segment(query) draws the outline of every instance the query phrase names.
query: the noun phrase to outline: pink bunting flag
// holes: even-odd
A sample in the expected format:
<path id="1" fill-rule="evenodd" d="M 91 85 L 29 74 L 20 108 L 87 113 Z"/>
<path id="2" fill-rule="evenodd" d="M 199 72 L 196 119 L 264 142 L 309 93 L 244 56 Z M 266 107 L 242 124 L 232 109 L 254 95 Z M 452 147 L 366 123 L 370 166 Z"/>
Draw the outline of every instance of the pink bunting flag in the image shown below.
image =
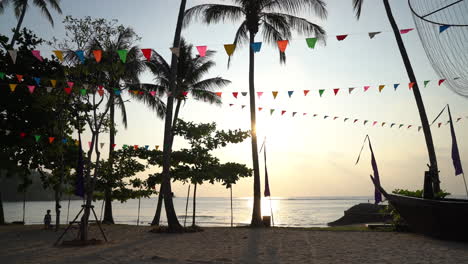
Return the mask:
<path id="1" fill-rule="evenodd" d="M 238 92 L 233 92 L 232 94 L 237 100 L 238 94 Z"/>
<path id="2" fill-rule="evenodd" d="M 206 56 L 207 46 L 198 46 L 196 47 L 199 53 L 200 57 L 204 57 Z"/>
<path id="3" fill-rule="evenodd" d="M 439 87 L 446 79 L 440 79 L 438 82 Z"/>
<path id="4" fill-rule="evenodd" d="M 68 86 L 68 87 L 73 88 L 74 84 L 74 82 L 67 81 L 69 82 L 67 82 Z"/>
<path id="5" fill-rule="evenodd" d="M 189 92 L 187 91 L 183 91 L 182 94 L 183 96 L 187 96 Z M 152 91 L 155 93 L 157 92 Z"/>
<path id="6" fill-rule="evenodd" d="M 340 89 L 338 88 L 334 88 L 336 89 L 333 89 L 335 96 L 336 96 Z"/>
<path id="7" fill-rule="evenodd" d="M 303 116 L 307 115 L 307 113 L 303 113 Z"/>
<path id="8" fill-rule="evenodd" d="M 308 94 L 310 90 L 304 90 L 304 96 L 308 96 L 306 95 Z"/>
<path id="9" fill-rule="evenodd" d="M 260 98 L 263 94 L 263 92 L 257 92 L 258 97 L 260 100 Z"/>
<path id="10" fill-rule="evenodd" d="M 55 140 L 55 137 L 49 137 L 49 142 L 50 144 L 54 142 L 53 141 Z"/>
<path id="11" fill-rule="evenodd" d="M 349 35 L 337 35 L 336 37 L 338 41 L 342 41 Z"/>
<path id="12" fill-rule="evenodd" d="M 223 96 L 222 95 L 222 92 L 216 92 L 215 94 L 219 97 Z"/>
<path id="13" fill-rule="evenodd" d="M 286 49 L 289 42 L 288 40 L 279 40 L 278 42 L 277 40 L 278 47 L 280 51 L 284 53 Z"/>
<path id="14" fill-rule="evenodd" d="M 37 58 L 38 60 L 42 62 L 43 60 L 42 56 L 40 55 L 40 51 L 38 50 L 33 50 L 31 51 L 33 55 L 33 56 Z"/>
<path id="15" fill-rule="evenodd" d="M 374 126 L 379 122 L 375 121 L 373 122 L 373 126 Z"/>
<path id="16" fill-rule="evenodd" d="M 409 89 L 412 89 L 415 83 L 416 82 L 413 82 L 409 83 Z"/>
<path id="17" fill-rule="evenodd" d="M 142 52 L 144 56 L 147 60 L 148 61 L 150 61 L 152 50 L 153 49 L 141 49 Z"/>
<path id="18" fill-rule="evenodd" d="M 281 113 L 281 115 L 284 115 L 286 112 L 286 110 L 282 110 Z"/>
<path id="19" fill-rule="evenodd" d="M 156 91 L 150 91 L 150 93 L 149 91 L 150 95 L 154 97 L 156 95 Z"/>
<path id="20" fill-rule="evenodd" d="M 29 85 L 27 86 L 28 88 L 30 93 L 32 94 L 34 92 L 35 86 L 33 85 Z"/>
<path id="21" fill-rule="evenodd" d="M 364 86 L 364 92 L 366 92 L 370 87 L 371 86 Z"/>
<path id="22" fill-rule="evenodd" d="M 408 29 L 401 29 L 400 32 L 401 34 L 405 34 L 413 30 L 415 28 L 410 28 Z"/>

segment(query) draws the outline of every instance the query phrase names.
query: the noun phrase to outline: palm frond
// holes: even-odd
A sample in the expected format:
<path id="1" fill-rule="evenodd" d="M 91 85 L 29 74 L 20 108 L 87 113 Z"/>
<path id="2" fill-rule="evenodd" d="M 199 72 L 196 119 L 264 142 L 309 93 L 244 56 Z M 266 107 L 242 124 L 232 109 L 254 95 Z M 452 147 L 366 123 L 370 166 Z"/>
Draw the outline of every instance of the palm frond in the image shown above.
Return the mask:
<path id="1" fill-rule="evenodd" d="M 27 10 L 29 6 L 27 1 L 23 0 L 12 0 L 14 9 L 15 17 L 18 18 L 20 17 L 23 10 L 24 5 L 26 5 L 26 10 Z"/>
<path id="2" fill-rule="evenodd" d="M 33 2 L 41 11 L 44 16 L 45 16 L 52 26 L 54 26 L 54 22 L 51 14 L 49 10 L 48 9 L 47 4 L 45 0 L 34 0 Z"/>
<path id="3" fill-rule="evenodd" d="M 128 122 L 126 110 L 125 103 L 121 95 L 118 95 L 114 97 L 115 101 L 115 104 L 121 111 L 122 122 L 125 128 L 129 127 L 128 126 Z"/>
<path id="4" fill-rule="evenodd" d="M 220 105 L 222 104 L 222 101 L 220 97 L 215 94 L 217 93 L 213 92 L 204 90 L 202 90 L 195 89 L 191 91 L 192 98 L 193 97 L 195 100 L 207 102 L 211 104 Z"/>
<path id="5" fill-rule="evenodd" d="M 355 13 L 356 18 L 359 19 L 360 19 L 362 8 L 364 1 L 365 0 L 353 0 L 352 5 L 353 5 L 353 9 Z"/>
<path id="6" fill-rule="evenodd" d="M 286 12 L 290 14 L 294 14 L 299 13 L 305 11 L 312 11 L 318 16 L 323 19 L 327 17 L 328 13 L 327 14 L 326 3 L 322 0 L 269 0 L 263 7 L 263 12 L 276 12 L 281 11 Z"/>
<path id="7" fill-rule="evenodd" d="M 193 7 L 185 11 L 184 22 L 184 27 L 188 26 L 192 20 L 197 20 L 201 18 L 203 23 L 209 24 L 228 21 L 235 22 L 242 18 L 243 15 L 245 14 L 242 8 L 238 6 L 217 4 L 201 4 Z"/>
<path id="8" fill-rule="evenodd" d="M 142 91 L 146 91 L 144 94 L 136 94 L 130 93 L 130 97 L 146 105 L 156 112 L 157 116 L 160 118 L 164 118 L 166 111 L 166 107 L 165 103 L 161 100 L 161 96 L 165 93 L 165 88 L 161 86 L 150 84 L 143 84 L 140 86 Z M 157 91 L 157 93 L 154 97 L 150 94 L 147 91 Z"/>
<path id="9" fill-rule="evenodd" d="M 216 77 L 214 78 L 210 78 L 193 84 L 191 90 L 200 90 L 213 91 L 217 89 L 223 88 L 231 83 L 231 81 L 224 79 L 220 77 Z"/>
<path id="10" fill-rule="evenodd" d="M 46 0 L 48 1 L 50 6 L 54 9 L 60 14 L 62 14 L 62 11 L 60 5 L 60 0 Z"/>
<path id="11" fill-rule="evenodd" d="M 326 37 L 326 32 L 322 27 L 303 18 L 287 14 L 275 13 L 265 13 L 261 15 L 265 20 L 280 31 L 285 36 L 287 32 L 284 29 L 285 27 L 289 29 L 289 31 L 293 30 L 297 32 L 302 35 L 314 35 L 320 41 L 324 42 Z M 284 38 L 289 38 L 288 36 Z M 288 33 L 291 34 L 291 32 Z"/>
<path id="12" fill-rule="evenodd" d="M 233 44 L 240 47 L 241 46 L 246 43 L 249 43 L 248 29 L 247 25 L 247 20 L 244 20 L 236 32 L 234 39 Z M 231 61 L 232 56 L 229 56 L 228 61 L 228 68 L 229 68 Z"/>

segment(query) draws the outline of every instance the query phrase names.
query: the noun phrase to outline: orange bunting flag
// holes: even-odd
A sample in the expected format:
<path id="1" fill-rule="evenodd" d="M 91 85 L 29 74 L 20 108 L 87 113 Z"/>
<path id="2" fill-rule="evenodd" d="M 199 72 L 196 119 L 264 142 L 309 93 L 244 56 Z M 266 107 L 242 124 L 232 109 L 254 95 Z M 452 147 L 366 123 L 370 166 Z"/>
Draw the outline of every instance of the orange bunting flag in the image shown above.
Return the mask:
<path id="1" fill-rule="evenodd" d="M 63 52 L 59 50 L 54 50 L 53 52 L 59 60 L 61 62 L 65 61 L 64 60 L 63 56 Z"/>
<path id="2" fill-rule="evenodd" d="M 274 99 L 276 99 L 277 95 L 278 95 L 278 91 L 273 91 L 272 94 Z"/>
<path id="3" fill-rule="evenodd" d="M 286 112 L 286 110 L 282 110 L 281 113 L 281 115 L 284 115 Z"/>
<path id="4" fill-rule="evenodd" d="M 144 56 L 147 60 L 148 61 L 150 61 L 152 50 L 150 49 L 141 49 L 142 52 Z"/>
<path id="5" fill-rule="evenodd" d="M 336 37 L 338 41 L 342 41 L 349 35 L 337 35 Z"/>
<path id="6" fill-rule="evenodd" d="M 387 122 L 382 122 L 382 126 L 381 124 L 382 128 L 386 123 Z"/>
<path id="7" fill-rule="evenodd" d="M 224 47 L 226 52 L 228 56 L 230 56 L 234 53 L 236 46 L 235 44 L 225 44 Z"/>
<path id="8" fill-rule="evenodd" d="M 17 84 L 9 84 L 9 85 L 11 92 L 14 92 L 17 86 Z"/>
<path id="9" fill-rule="evenodd" d="M 238 95 L 238 92 L 234 92 L 232 93 L 235 98 L 237 99 Z"/>
<path id="10" fill-rule="evenodd" d="M 216 92 L 215 94 L 219 97 L 223 96 L 222 95 L 222 92 Z"/>
<path id="11" fill-rule="evenodd" d="M 134 145 L 134 150 L 138 150 L 139 146 L 138 145 Z"/>
<path id="12" fill-rule="evenodd" d="M 408 29 L 401 29 L 400 32 L 401 34 L 405 34 L 413 30 L 415 28 L 410 28 Z"/>
<path id="13" fill-rule="evenodd" d="M 261 107 L 259 107 L 258 110 L 260 111 L 264 108 Z"/>
<path id="14" fill-rule="evenodd" d="M 35 86 L 33 85 L 29 85 L 27 86 L 30 93 L 32 94 L 34 92 Z"/>
<path id="15" fill-rule="evenodd" d="M 16 74 L 16 76 L 19 82 L 22 82 L 23 78 L 23 75 Z"/>
<path id="16" fill-rule="evenodd" d="M 304 96 L 308 96 L 306 95 L 308 94 L 310 90 L 304 90 Z"/>
<path id="17" fill-rule="evenodd" d="M 277 40 L 278 47 L 280 51 L 284 53 L 286 49 L 289 42 L 288 40 L 279 40 L 278 42 Z"/>
<path id="18" fill-rule="evenodd" d="M 199 53 L 200 57 L 204 57 L 206 56 L 207 46 L 198 46 L 196 47 Z"/>
<path id="19" fill-rule="evenodd" d="M 52 87 L 55 88 L 57 83 L 57 80 L 50 80 Z"/>
<path id="20" fill-rule="evenodd" d="M 412 89 L 415 83 L 416 82 L 413 82 L 409 83 L 409 89 Z"/>
<path id="21" fill-rule="evenodd" d="M 439 87 L 445 80 L 446 79 L 440 79 L 438 82 Z"/>
<path id="22" fill-rule="evenodd" d="M 366 92 L 370 87 L 371 86 L 364 86 L 364 92 Z"/>
<path id="23" fill-rule="evenodd" d="M 379 92 L 380 92 L 384 89 L 385 85 L 379 85 Z"/>
<path id="24" fill-rule="evenodd" d="M 333 89 L 335 96 L 336 96 L 340 89 L 338 88 L 334 88 L 336 89 Z"/>
<path id="25" fill-rule="evenodd" d="M 66 87 L 65 89 L 64 87 L 64 91 L 68 94 L 70 94 L 72 90 L 72 88 Z"/>
<path id="26" fill-rule="evenodd" d="M 49 143 L 53 143 L 53 142 L 55 139 L 55 137 L 49 137 Z"/>
<path id="27" fill-rule="evenodd" d="M 93 54 L 95 58 L 96 62 L 100 63 L 99 62 L 101 61 L 102 57 L 102 50 L 93 50 Z"/>
<path id="28" fill-rule="evenodd" d="M 156 145 L 155 148 L 155 150 L 158 150 L 159 149 L 159 145 Z"/>
<path id="29" fill-rule="evenodd" d="M 260 98 L 263 94 L 263 92 L 257 92 L 258 97 L 260 100 Z"/>

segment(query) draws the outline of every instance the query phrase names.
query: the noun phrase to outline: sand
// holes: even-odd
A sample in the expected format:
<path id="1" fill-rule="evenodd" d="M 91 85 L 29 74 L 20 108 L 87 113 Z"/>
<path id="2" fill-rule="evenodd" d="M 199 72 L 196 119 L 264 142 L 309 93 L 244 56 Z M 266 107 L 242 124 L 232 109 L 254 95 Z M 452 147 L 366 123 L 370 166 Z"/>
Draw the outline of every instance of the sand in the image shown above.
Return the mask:
<path id="1" fill-rule="evenodd" d="M 272 228 L 268 229 L 230 228 L 204 228 L 204 232 L 180 234 L 157 234 L 148 232 L 151 228 L 122 225 L 104 226 L 110 242 L 100 245 L 77 248 L 73 247 L 56 247 L 52 245 L 60 234 L 50 230 L 43 230 L 41 226 L 0 226 L 0 264 L 13 263 L 133 263 L 251 263 L 357 263 L 438 263 L 468 263 L 468 244 L 438 240 L 411 233 L 374 232 L 319 231 L 300 229 Z M 92 237 L 101 238 L 93 226 Z M 66 239 L 71 239 L 76 233 L 75 229 Z"/>

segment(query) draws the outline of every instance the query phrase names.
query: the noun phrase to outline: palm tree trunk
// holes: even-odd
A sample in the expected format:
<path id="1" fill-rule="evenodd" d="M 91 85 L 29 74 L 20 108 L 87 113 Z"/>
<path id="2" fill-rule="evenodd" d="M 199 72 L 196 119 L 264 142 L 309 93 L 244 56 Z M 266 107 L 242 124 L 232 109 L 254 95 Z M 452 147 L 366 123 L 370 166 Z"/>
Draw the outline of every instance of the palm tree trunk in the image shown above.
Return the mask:
<path id="1" fill-rule="evenodd" d="M 109 132 L 109 166 L 112 166 L 113 162 L 114 154 L 114 150 L 113 146 L 115 142 L 115 133 L 116 135 L 115 126 L 115 110 L 114 99 L 114 95 L 111 91 L 109 101 L 110 99 L 109 105 L 110 103 L 109 110 L 110 125 Z M 105 196 L 104 198 L 105 202 L 105 206 L 103 223 L 110 224 L 114 224 L 113 216 L 112 211 L 112 190 L 109 183 L 107 184 L 104 192 Z M 108 175 L 108 179 L 112 179 L 112 175 Z M 109 173 L 113 174 L 113 171 L 109 169 Z"/>
<path id="2" fill-rule="evenodd" d="M 195 223 L 196 211 L 196 197 L 197 185 L 195 182 L 194 186 L 193 203 L 193 212 L 192 223 L 192 227 L 195 227 Z"/>
<path id="3" fill-rule="evenodd" d="M 156 212 L 151 224 L 151 225 L 155 225 L 158 226 L 160 222 L 160 217 L 162 208 L 163 196 L 162 185 L 158 196 L 158 200 Z M 181 105 L 181 100 L 177 100 L 176 107 L 173 120 L 172 127 L 173 128 L 176 126 L 179 113 Z M 172 146 L 174 139 L 174 133 L 171 133 L 172 135 L 170 146 L 172 150 Z"/>
<path id="4" fill-rule="evenodd" d="M 13 49 L 17 38 L 18 38 L 20 29 L 21 29 L 22 24 L 26 11 L 28 2 L 26 1 L 23 6 L 21 14 L 14 32 L 14 34 L 11 40 L 10 47 L 10 49 Z"/>
<path id="5" fill-rule="evenodd" d="M 250 104 L 251 126 L 252 152 L 253 165 L 254 173 L 254 193 L 252 217 L 251 222 L 251 226 L 256 227 L 263 226 L 261 215 L 261 198 L 259 166 L 258 157 L 258 151 L 256 129 L 256 112 L 255 97 L 254 74 L 254 66 L 255 58 L 254 52 L 250 45 L 249 46 L 250 50 L 249 55 L 249 86 Z M 254 43 L 255 39 L 255 34 L 250 31 L 250 43 Z"/>
<path id="6" fill-rule="evenodd" d="M 188 189 L 186 203 L 185 217 L 184 220 L 184 227 L 186 226 L 186 222 L 188 209 L 188 205 L 190 193 L 190 190 L 191 184 L 188 184 Z"/>
<path id="7" fill-rule="evenodd" d="M 60 200 L 60 189 L 57 189 L 60 187 L 56 187 L 55 190 L 55 210 L 56 216 L 55 227 L 55 231 L 57 231 L 59 230 L 60 220 L 60 207 L 61 209 Z"/>
<path id="8" fill-rule="evenodd" d="M 0 225 L 6 224 L 5 223 L 4 214 L 3 207 L 3 203 L 1 193 L 0 191 Z"/>
<path id="9" fill-rule="evenodd" d="M 69 217 L 69 212 L 71 200 L 71 194 L 69 194 L 68 202 L 67 211 L 66 223 L 64 224 L 68 225 Z"/>
<path id="10" fill-rule="evenodd" d="M 390 5 L 388 0 L 383 0 L 383 1 L 388 18 L 391 25 L 399 48 L 410 82 L 415 83 L 412 89 L 415 98 L 419 113 L 421 121 L 426 143 L 429 157 L 430 165 L 430 170 L 432 177 L 433 189 L 436 194 L 440 191 L 439 173 L 438 169 L 436 156 L 433 141 L 429 123 L 424 105 L 417 82 L 412 66 L 397 25 L 393 16 Z"/>
<path id="11" fill-rule="evenodd" d="M 167 100 L 167 107 L 165 121 L 164 146 L 163 147 L 163 170 L 162 174 L 163 178 L 162 185 L 162 189 L 164 197 L 164 201 L 169 230 L 175 231 L 183 229 L 177 218 L 177 216 L 174 207 L 171 187 L 170 174 L 171 157 L 172 149 L 171 143 L 172 137 L 172 122 L 174 98 L 176 90 L 177 64 L 178 60 L 176 55 L 172 53 L 170 84 L 170 90 L 171 94 Z M 182 27 L 186 3 L 187 0 L 181 0 L 176 29 L 174 38 L 173 47 L 179 47 Z"/>

